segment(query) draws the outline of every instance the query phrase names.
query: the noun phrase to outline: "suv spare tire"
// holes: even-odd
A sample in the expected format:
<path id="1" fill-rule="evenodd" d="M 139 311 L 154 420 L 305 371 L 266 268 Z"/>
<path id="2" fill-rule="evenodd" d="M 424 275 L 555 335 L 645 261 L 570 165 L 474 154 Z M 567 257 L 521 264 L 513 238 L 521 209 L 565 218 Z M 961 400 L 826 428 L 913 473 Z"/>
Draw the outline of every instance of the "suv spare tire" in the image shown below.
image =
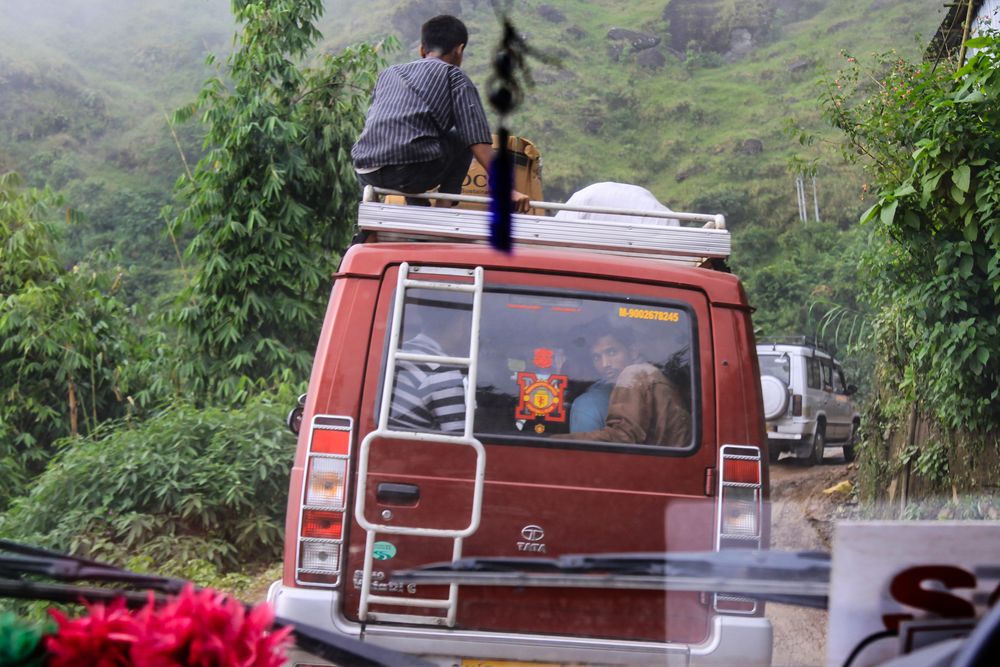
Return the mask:
<path id="1" fill-rule="evenodd" d="M 766 420 L 771 420 L 779 417 L 786 411 L 789 400 L 789 393 L 787 385 L 777 377 L 770 375 L 763 375 L 761 378 L 761 384 L 763 399 L 764 416 Z"/>

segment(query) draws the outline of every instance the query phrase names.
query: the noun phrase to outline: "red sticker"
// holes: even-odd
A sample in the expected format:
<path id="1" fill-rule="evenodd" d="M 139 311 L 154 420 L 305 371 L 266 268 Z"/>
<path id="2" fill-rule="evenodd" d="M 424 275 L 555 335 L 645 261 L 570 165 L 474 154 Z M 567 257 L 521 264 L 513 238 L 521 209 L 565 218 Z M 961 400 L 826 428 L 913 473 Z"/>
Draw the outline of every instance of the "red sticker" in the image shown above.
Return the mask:
<path id="1" fill-rule="evenodd" d="M 547 369 L 552 367 L 554 356 L 554 351 L 547 348 L 537 348 L 534 350 L 533 363 L 537 368 Z"/>
<path id="2" fill-rule="evenodd" d="M 551 375 L 546 378 L 541 379 L 534 373 L 520 371 L 517 375 L 517 381 L 520 388 L 520 402 L 515 414 L 516 419 L 530 419 L 541 418 L 547 421 L 558 422 L 566 422 L 566 415 L 564 394 L 568 379 L 566 375 Z"/>

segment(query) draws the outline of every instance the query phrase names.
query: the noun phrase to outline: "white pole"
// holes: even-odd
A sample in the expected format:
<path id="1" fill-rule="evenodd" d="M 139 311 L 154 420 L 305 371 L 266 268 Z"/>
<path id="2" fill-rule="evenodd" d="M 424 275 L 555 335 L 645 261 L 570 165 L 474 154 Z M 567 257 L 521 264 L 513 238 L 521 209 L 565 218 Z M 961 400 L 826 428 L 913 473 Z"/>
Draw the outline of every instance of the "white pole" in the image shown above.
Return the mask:
<path id="1" fill-rule="evenodd" d="M 814 208 L 815 220 L 819 223 L 820 217 L 818 205 L 817 188 L 817 183 L 815 175 L 813 175 L 812 180 L 813 190 Z"/>
<path id="2" fill-rule="evenodd" d="M 804 184 L 801 176 L 796 176 L 796 195 L 800 220 L 802 222 L 807 222 L 804 192 Z"/>

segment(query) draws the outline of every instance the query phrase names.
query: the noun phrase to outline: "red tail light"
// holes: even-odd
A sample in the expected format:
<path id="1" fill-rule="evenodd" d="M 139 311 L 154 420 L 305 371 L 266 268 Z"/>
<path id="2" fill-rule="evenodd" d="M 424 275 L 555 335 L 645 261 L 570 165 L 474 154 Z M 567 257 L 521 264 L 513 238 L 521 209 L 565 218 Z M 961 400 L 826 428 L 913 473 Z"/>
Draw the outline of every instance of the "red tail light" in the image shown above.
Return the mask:
<path id="1" fill-rule="evenodd" d="M 302 516 L 302 525 L 300 531 L 303 537 L 314 538 L 322 538 L 336 540 L 340 540 L 342 536 L 343 513 L 306 509 Z"/>
<path id="2" fill-rule="evenodd" d="M 310 431 L 309 449 L 305 466 L 298 533 L 296 582 L 315 585 L 336 586 L 340 583 L 343 548 L 343 533 L 347 496 L 349 461 L 352 436 L 352 421 L 349 417 L 317 416 L 313 418 Z"/>
<path id="3" fill-rule="evenodd" d="M 310 452 L 317 453 L 337 454 L 346 456 L 349 452 L 350 435 L 349 431 L 318 429 L 314 429 L 310 446 Z"/>
<path id="4" fill-rule="evenodd" d="M 802 396 L 797 394 L 792 396 L 792 415 L 798 417 L 802 416 Z"/>
<path id="5" fill-rule="evenodd" d="M 723 481 L 744 484 L 760 484 L 760 469 L 759 460 L 745 459 L 727 459 L 724 464 L 723 475 Z"/>

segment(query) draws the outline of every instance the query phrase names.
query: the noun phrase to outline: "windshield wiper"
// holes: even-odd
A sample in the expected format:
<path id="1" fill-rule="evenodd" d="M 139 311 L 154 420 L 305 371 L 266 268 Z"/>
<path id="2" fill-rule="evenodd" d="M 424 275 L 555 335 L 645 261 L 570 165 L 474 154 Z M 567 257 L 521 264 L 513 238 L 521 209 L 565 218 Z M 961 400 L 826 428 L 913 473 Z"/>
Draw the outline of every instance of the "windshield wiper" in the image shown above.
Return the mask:
<path id="1" fill-rule="evenodd" d="M 26 575 L 35 575 L 58 581 L 84 581 L 118 583 L 166 593 L 179 593 L 187 581 L 163 576 L 136 573 L 96 561 L 68 555 L 45 549 L 0 539 L 0 588 L 7 597 L 29 597 L 31 592 L 40 586 L 37 582 L 23 579 Z M 18 594 L 19 589 L 25 591 L 24 596 Z M 76 598 L 67 601 L 74 602 L 80 598 Z M 55 586 L 55 590 L 66 587 Z"/>
<path id="2" fill-rule="evenodd" d="M 149 591 L 157 591 L 154 600 L 165 601 L 165 594 L 177 594 L 188 582 L 181 579 L 137 573 L 96 561 L 6 540 L 0 539 L 0 597 L 40 600 L 63 603 L 106 602 L 121 598 L 131 608 L 141 607 L 149 602 Z M 291 627 L 297 647 L 342 667 L 433 667 L 431 663 L 413 656 L 277 617 L 273 621 L 274 628 Z M 129 588 L 101 588 L 50 582 L 45 579 L 61 582 L 87 581 L 121 585 Z"/>
<path id="3" fill-rule="evenodd" d="M 730 550 L 703 552 L 576 554 L 554 558 L 532 557 L 477 557 L 433 564 L 393 573 L 393 580 L 423 584 L 448 584 L 496 586 L 517 586 L 692 591 L 731 594 L 767 601 L 817 608 L 827 608 L 830 574 L 830 555 L 822 552 L 801 552 Z"/>

